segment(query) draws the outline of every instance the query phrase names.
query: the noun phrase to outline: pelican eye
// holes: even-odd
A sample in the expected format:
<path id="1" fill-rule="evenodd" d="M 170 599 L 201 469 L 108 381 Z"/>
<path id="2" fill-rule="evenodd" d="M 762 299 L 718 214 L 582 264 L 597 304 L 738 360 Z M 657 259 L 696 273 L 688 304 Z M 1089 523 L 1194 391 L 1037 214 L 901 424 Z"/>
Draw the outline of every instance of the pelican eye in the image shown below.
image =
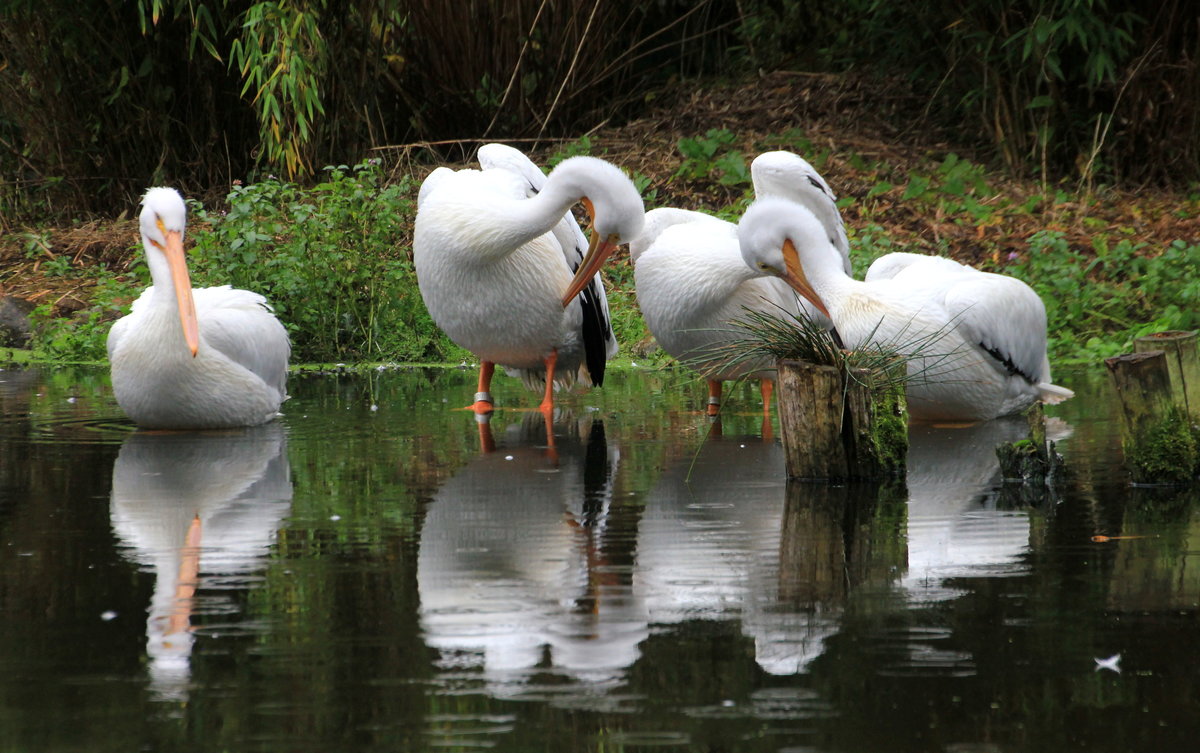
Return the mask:
<path id="1" fill-rule="evenodd" d="M 156 216 L 155 223 L 158 229 L 164 238 L 167 236 L 167 231 L 161 218 Z M 162 243 L 153 238 L 146 237 L 153 246 L 161 251 L 165 251 L 165 248 Z"/>

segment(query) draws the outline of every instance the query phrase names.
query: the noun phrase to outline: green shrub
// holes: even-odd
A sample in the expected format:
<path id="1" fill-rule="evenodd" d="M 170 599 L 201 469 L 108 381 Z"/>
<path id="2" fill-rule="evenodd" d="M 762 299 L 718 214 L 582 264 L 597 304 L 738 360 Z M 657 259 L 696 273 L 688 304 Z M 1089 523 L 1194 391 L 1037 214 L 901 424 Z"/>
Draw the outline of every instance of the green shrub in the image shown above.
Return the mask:
<path id="1" fill-rule="evenodd" d="M 414 185 L 408 178 L 384 187 L 378 164 L 366 161 L 358 165 L 326 168 L 327 180 L 309 189 L 271 178 L 252 185 L 235 187 L 228 197 L 228 213 L 214 214 L 197 207 L 195 216 L 194 284 L 227 284 L 260 292 L 266 296 L 291 334 L 294 361 L 416 361 L 445 358 L 457 352 L 439 332 L 424 309 L 407 247 L 415 210 Z"/>
<path id="2" fill-rule="evenodd" d="M 1111 245 L 1106 234 L 1093 237 L 1091 254 L 1070 245 L 1061 231 L 1040 231 L 1029 238 L 1029 251 L 1004 270 L 1030 284 L 1045 302 L 1050 328 L 1049 344 L 1053 360 L 1090 362 L 1131 351 L 1133 338 L 1157 331 L 1200 328 L 1200 247 L 1178 239 L 1157 255 L 1143 244 L 1124 238 Z"/>
<path id="3" fill-rule="evenodd" d="M 106 346 L 107 336 L 113 321 L 128 310 L 118 302 L 134 300 L 148 284 L 148 271 L 143 263 L 134 265 L 130 275 L 118 276 L 105 266 L 84 270 L 58 264 L 57 276 L 82 278 L 86 276 L 95 277 L 96 285 L 92 305 L 66 318 L 55 316 L 53 303 L 47 302 L 36 307 L 30 314 L 34 335 L 31 346 L 37 358 L 62 362 L 98 362 L 107 359 Z M 57 260 L 70 261 L 68 256 L 58 256 Z"/>

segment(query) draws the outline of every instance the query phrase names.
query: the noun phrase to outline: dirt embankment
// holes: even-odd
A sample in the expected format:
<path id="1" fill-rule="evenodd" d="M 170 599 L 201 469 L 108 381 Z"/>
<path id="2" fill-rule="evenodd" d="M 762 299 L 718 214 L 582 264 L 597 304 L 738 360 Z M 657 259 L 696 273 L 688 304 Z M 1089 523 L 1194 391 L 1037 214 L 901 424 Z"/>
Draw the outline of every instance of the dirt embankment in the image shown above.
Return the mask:
<path id="1" fill-rule="evenodd" d="M 931 215 L 901 200 L 910 173 L 926 174 L 950 152 L 975 160 L 971 147 L 953 143 L 921 117 L 924 104 L 899 85 L 881 86 L 848 76 L 778 71 L 743 83 L 681 85 L 648 101 L 645 116 L 618 127 L 601 127 L 590 135 L 594 153 L 653 180 L 647 191 L 657 191 L 652 205 L 715 209 L 729 203 L 742 193 L 713 179 L 672 179 L 683 160 L 676 144 L 684 137 L 701 138 L 712 129 L 731 131 L 736 139 L 725 148 L 739 150 L 749 159 L 760 150 L 781 148 L 804 137 L 815 151 L 830 153 L 821 170 L 839 196 L 858 199 L 844 211 L 848 226 L 859 227 L 866 214 L 899 246 L 929 251 L 944 247 L 966 262 L 1025 248 L 1028 236 L 1040 229 L 1054 229 L 1066 233 L 1071 244 L 1086 252 L 1090 247 L 1088 227 L 1127 227 L 1152 249 L 1176 239 L 1200 241 L 1200 218 L 1178 216 L 1181 199 L 1176 193 L 1142 190 L 1109 191 L 1096 194 L 1088 205 L 1060 203 L 1028 211 L 1004 213 L 979 226 L 961 217 Z M 61 275 L 66 259 L 75 270 L 102 264 L 120 273 L 140 254 L 132 207 L 126 217 L 6 234 L 0 241 L 0 299 L 9 296 L 38 305 L 50 303 L 56 315 L 67 316 L 89 305 L 95 284 L 85 275 Z M 1012 180 L 991 172 L 987 183 L 1018 204 L 1042 192 L 1036 181 Z M 558 144 L 530 152 L 540 162 Z M 868 196 L 883 180 L 896 187 Z M 412 154 L 411 150 L 382 150 L 381 154 Z M 1063 186 L 1072 195 L 1076 185 Z"/>

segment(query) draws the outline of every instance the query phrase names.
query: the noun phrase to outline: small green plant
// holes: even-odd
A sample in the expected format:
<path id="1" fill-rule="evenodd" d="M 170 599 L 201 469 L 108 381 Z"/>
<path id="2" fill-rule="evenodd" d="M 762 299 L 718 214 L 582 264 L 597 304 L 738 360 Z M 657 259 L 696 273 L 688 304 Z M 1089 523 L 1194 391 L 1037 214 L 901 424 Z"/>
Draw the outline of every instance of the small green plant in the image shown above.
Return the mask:
<path id="1" fill-rule="evenodd" d="M 684 159 L 673 177 L 688 180 L 710 180 L 714 178 L 722 185 L 736 187 L 750 184 L 750 173 L 745 157 L 737 150 L 726 149 L 736 141 L 736 135 L 727 129 L 709 129 L 703 138 L 681 138 L 676 146 Z"/>
<path id="2" fill-rule="evenodd" d="M 641 173 L 634 173 L 631 178 L 639 194 L 642 198 L 644 203 L 647 207 L 652 207 L 657 204 L 658 196 L 658 189 L 652 187 L 653 179 Z"/>
<path id="3" fill-rule="evenodd" d="M 127 311 L 127 304 L 138 296 L 147 283 L 144 264 L 134 269 L 132 274 L 119 277 L 102 265 L 87 272 L 96 277 L 96 288 L 93 298 L 94 304 L 68 317 L 55 316 L 55 304 L 48 302 L 38 306 L 29 314 L 34 333 L 32 348 L 37 358 L 69 362 L 97 362 L 106 359 L 106 341 L 112 322 Z"/>
<path id="4" fill-rule="evenodd" d="M 593 148 L 592 139 L 586 134 L 575 140 L 566 143 L 547 159 L 547 163 L 548 167 L 552 168 L 567 158 L 575 156 L 591 156 Z"/>
<path id="5" fill-rule="evenodd" d="M 53 277 L 67 277 L 71 275 L 73 271 L 72 261 L 69 257 L 60 255 L 51 258 L 42 264 L 42 271 L 47 275 Z"/>

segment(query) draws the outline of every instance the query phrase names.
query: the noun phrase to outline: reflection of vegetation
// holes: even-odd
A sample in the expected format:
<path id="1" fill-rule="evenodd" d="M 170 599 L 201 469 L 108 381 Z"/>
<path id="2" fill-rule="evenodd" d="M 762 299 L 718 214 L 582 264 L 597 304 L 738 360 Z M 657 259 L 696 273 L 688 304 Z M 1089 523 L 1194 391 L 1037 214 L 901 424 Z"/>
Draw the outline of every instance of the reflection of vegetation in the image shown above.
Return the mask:
<path id="1" fill-rule="evenodd" d="M 1152 483 L 1187 483 L 1194 480 L 1200 467 L 1200 431 L 1180 408 L 1172 408 L 1166 416 L 1148 431 L 1140 435 L 1126 449 L 1128 466 L 1137 470 L 1135 478 L 1147 479 Z"/>

